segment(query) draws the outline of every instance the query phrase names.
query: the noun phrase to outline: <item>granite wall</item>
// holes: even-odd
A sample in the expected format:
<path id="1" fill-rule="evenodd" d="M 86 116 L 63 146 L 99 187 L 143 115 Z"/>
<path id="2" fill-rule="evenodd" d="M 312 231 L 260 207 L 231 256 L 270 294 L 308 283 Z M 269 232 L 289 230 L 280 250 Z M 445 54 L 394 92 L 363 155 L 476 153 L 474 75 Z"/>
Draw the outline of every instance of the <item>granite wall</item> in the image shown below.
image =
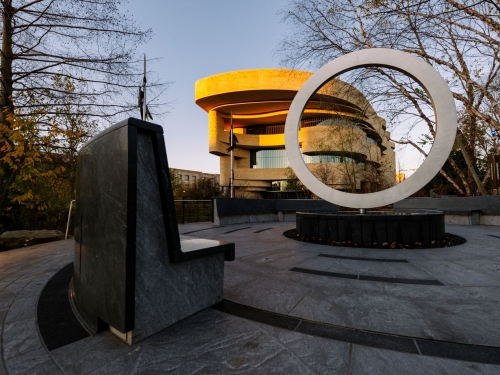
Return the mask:
<path id="1" fill-rule="evenodd" d="M 446 217 L 445 219 L 447 224 L 473 225 L 477 224 L 486 225 L 500 225 L 500 195 L 492 196 L 462 197 L 419 198 L 407 198 L 394 204 L 394 209 L 432 209 L 444 211 Z M 475 211 L 478 210 L 478 213 L 470 216 L 459 212 L 470 211 Z"/>
<path id="2" fill-rule="evenodd" d="M 316 211 L 336 213 L 338 210 L 338 206 L 323 200 L 301 199 L 274 200 L 268 199 L 252 199 L 230 198 L 216 198 L 214 204 L 214 223 L 218 225 L 233 224 L 249 222 L 284 221 L 295 221 L 295 211 Z"/>

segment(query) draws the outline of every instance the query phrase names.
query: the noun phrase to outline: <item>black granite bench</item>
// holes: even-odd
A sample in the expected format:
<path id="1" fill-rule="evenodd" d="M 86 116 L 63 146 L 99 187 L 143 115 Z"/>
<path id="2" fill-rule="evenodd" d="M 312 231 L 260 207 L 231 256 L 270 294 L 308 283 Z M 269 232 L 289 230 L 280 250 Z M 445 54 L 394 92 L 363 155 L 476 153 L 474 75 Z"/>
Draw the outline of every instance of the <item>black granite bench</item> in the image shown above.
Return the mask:
<path id="1" fill-rule="evenodd" d="M 85 144 L 78 156 L 77 197 L 74 274 L 71 290 L 73 307 L 81 322 L 91 334 L 108 325 L 111 331 L 128 343 L 141 340 L 190 315 L 222 300 L 224 261 L 234 261 L 235 244 L 203 239 L 180 240 L 171 185 L 162 127 L 135 119 L 130 118 L 102 132 Z"/>

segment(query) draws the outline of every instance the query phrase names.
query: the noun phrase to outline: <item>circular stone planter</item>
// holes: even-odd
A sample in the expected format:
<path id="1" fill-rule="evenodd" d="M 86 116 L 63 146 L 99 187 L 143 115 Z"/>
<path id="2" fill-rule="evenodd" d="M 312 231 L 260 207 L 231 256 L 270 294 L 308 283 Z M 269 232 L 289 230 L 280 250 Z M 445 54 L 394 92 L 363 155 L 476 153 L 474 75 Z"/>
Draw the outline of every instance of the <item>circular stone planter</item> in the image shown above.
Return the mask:
<path id="1" fill-rule="evenodd" d="M 405 245 L 426 244 L 442 240 L 445 235 L 444 213 L 440 211 L 428 210 L 415 210 L 411 211 L 394 211 L 363 214 L 347 213 L 296 212 L 296 231 L 305 238 L 327 240 L 337 242 L 350 242 L 359 245 L 367 245 L 389 243 L 396 243 Z"/>

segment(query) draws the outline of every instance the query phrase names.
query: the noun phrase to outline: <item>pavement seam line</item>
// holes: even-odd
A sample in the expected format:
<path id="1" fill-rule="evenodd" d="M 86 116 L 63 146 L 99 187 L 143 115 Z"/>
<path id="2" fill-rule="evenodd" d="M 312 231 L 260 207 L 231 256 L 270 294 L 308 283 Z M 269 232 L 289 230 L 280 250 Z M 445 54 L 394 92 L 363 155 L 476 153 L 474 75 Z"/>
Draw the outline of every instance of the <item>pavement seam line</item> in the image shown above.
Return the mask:
<path id="1" fill-rule="evenodd" d="M 352 356 L 353 344 L 351 343 L 349 343 L 349 347 L 348 362 L 347 375 L 349 375 L 351 374 Z"/>
<path id="2" fill-rule="evenodd" d="M 334 254 L 327 254 L 321 253 L 316 256 L 320 257 L 336 259 L 345 260 L 366 261 L 380 262 L 385 263 L 409 263 L 408 260 L 404 259 L 386 258 L 388 259 L 380 258 L 370 258 L 362 257 L 346 256 Z"/>
<path id="3" fill-rule="evenodd" d="M 311 289 L 309 289 L 300 300 L 296 303 L 292 309 L 290 309 L 286 315 L 289 315 L 298 305 L 299 304 L 300 304 L 305 297 L 310 293 Z"/>
<path id="4" fill-rule="evenodd" d="M 258 230 L 253 233 L 259 233 L 269 230 L 274 229 L 272 228 L 267 228 L 259 230 Z"/>
<path id="5" fill-rule="evenodd" d="M 421 266 L 414 264 L 410 261 L 408 262 L 413 265 L 415 267 L 419 269 L 427 274 L 431 277 L 442 283 L 444 287 L 445 286 L 448 285 L 443 282 L 435 276 L 430 273 L 426 270 L 421 267 Z M 424 261 L 427 261 L 427 259 L 426 259 L 423 260 Z M 419 261 L 423 261 L 421 260 L 416 260 Z"/>
<path id="6" fill-rule="evenodd" d="M 247 229 L 251 229 L 251 227 L 246 227 L 242 228 L 236 229 L 226 232 L 222 233 L 223 234 L 227 234 L 238 231 Z"/>
<path id="7" fill-rule="evenodd" d="M 418 310 L 413 301 L 409 296 L 407 299 L 411 304 L 424 323 L 425 325 L 434 336 L 433 339 L 435 340 L 439 340 L 435 337 L 437 337 L 436 333 L 432 330 L 427 321 L 421 312 Z M 415 339 L 414 340 L 415 342 Z M 415 343 L 416 345 L 416 342 Z"/>
<path id="8" fill-rule="evenodd" d="M 415 339 L 413 339 L 413 341 L 416 347 L 419 354 L 422 355 L 422 354 L 418 345 Z"/>
<path id="9" fill-rule="evenodd" d="M 186 235 L 197 232 L 202 231 L 213 229 L 222 228 L 227 227 L 225 226 L 216 226 L 218 227 L 213 227 L 202 229 L 191 231 L 183 233 L 179 233 L 182 235 Z"/>

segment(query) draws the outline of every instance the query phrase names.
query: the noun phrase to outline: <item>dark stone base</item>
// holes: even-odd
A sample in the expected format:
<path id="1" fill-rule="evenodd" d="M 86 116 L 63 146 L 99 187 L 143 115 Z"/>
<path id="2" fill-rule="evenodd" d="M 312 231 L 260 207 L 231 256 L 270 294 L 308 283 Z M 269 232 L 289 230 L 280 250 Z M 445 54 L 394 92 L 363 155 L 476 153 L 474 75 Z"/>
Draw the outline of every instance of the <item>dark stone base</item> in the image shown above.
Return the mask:
<path id="1" fill-rule="evenodd" d="M 288 238 L 299 241 L 330 246 L 352 247 L 361 248 L 384 249 L 421 249 L 444 248 L 461 245 L 468 241 L 464 238 L 455 234 L 445 233 L 444 239 L 437 241 L 433 241 L 430 243 L 403 244 L 394 242 L 390 243 L 385 242 L 383 243 L 361 244 L 357 244 L 350 241 L 338 242 L 330 240 L 304 237 L 299 234 L 295 228 L 284 232 L 283 235 Z M 377 260 L 388 262 L 387 258 Z M 351 258 L 354 260 L 358 260 L 361 258 Z M 369 258 L 369 260 L 373 260 L 373 258 Z M 320 256 L 326 256 L 325 254 Z"/>
<path id="2" fill-rule="evenodd" d="M 443 211 L 425 211 L 376 213 L 364 214 L 353 214 L 347 213 L 331 214 L 307 212 L 297 212 L 296 219 L 296 229 L 299 236 L 314 240 L 348 243 L 364 246 L 369 246 L 375 244 L 390 244 L 394 243 L 411 246 L 416 245 L 428 244 L 442 240 L 445 235 L 445 225 Z"/>

